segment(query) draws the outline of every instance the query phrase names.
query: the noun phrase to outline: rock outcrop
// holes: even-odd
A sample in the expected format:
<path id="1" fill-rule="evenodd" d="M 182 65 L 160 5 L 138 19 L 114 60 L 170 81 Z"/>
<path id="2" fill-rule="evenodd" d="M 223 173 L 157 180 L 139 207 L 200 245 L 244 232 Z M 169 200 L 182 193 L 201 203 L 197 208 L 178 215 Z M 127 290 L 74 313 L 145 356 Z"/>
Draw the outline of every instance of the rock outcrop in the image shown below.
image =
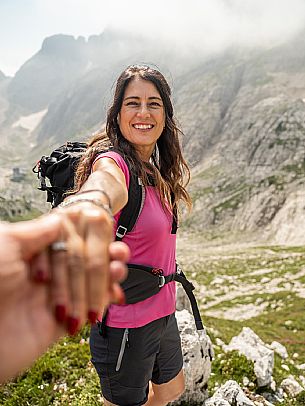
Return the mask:
<path id="1" fill-rule="evenodd" d="M 188 402 L 201 404 L 208 396 L 207 385 L 211 371 L 211 364 L 213 356 L 213 350 L 211 341 L 205 330 L 206 329 L 198 331 L 196 328 L 193 316 L 188 309 L 190 309 L 188 299 L 182 287 L 178 285 L 177 289 L 176 316 L 181 339 L 183 358 L 183 364 L 185 379 L 185 392 L 179 400 L 171 404 L 178 405 L 184 402 Z"/>
<path id="2" fill-rule="evenodd" d="M 241 333 L 237 336 L 233 337 L 229 345 L 225 345 L 220 339 L 216 339 L 216 345 L 221 347 L 227 353 L 227 357 L 233 356 L 230 351 L 235 350 L 244 355 L 253 362 L 256 379 L 256 383 L 250 381 L 247 376 L 239 377 L 239 381 L 242 386 L 230 379 L 220 386 L 216 382 L 214 395 L 207 399 L 204 404 L 206 406 L 236 406 L 249 405 L 270 406 L 281 403 L 286 399 L 298 401 L 299 394 L 302 399 L 305 393 L 305 378 L 301 375 L 294 376 L 290 374 L 284 379 L 276 382 L 273 376 L 273 366 L 274 352 L 286 362 L 281 364 L 281 369 L 289 373 L 290 368 L 296 368 L 302 371 L 303 365 L 296 365 L 295 361 L 289 357 L 287 350 L 283 345 L 275 341 L 268 345 L 263 342 L 250 328 L 244 327 Z M 222 359 L 221 363 L 226 360 L 219 354 L 215 357 Z M 294 355 L 293 359 L 299 354 Z M 256 388 L 260 390 L 254 390 Z"/>
<path id="3" fill-rule="evenodd" d="M 243 391 L 239 385 L 233 380 L 229 380 L 216 391 L 212 397 L 205 401 L 204 405 L 207 406 L 255 406 L 255 403 L 248 398 Z"/>
<path id="4" fill-rule="evenodd" d="M 274 364 L 274 354 L 273 350 L 269 349 L 257 335 L 248 327 L 244 327 L 239 335 L 232 338 L 232 339 L 228 346 L 225 346 L 225 350 L 228 351 L 236 350 L 245 355 L 246 357 L 254 362 L 254 371 L 257 378 L 258 386 L 267 386 L 271 384 L 272 380 L 272 375 Z"/>

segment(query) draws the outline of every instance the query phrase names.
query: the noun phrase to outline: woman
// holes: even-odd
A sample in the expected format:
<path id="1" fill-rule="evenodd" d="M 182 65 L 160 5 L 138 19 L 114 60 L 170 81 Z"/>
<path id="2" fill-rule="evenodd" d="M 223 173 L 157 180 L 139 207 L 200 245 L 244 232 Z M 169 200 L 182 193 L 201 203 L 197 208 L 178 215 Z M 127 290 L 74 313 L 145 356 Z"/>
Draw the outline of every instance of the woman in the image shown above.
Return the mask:
<path id="1" fill-rule="evenodd" d="M 110 204 L 116 221 L 127 201 L 130 178 L 130 171 L 137 174 L 145 186 L 145 202 L 134 229 L 124 237 L 123 241 L 129 246 L 131 253 L 130 263 L 147 265 L 163 269 L 165 275 L 173 274 L 175 270 L 176 235 L 172 228 L 173 220 L 173 213 L 177 213 L 178 204 L 182 201 L 191 206 L 190 198 L 185 189 L 184 174 L 189 181 L 189 170 L 182 156 L 178 137 L 180 133 L 173 118 L 173 109 L 170 97 L 171 92 L 167 82 L 160 72 L 147 66 L 130 66 L 120 76 L 117 81 L 113 102 L 108 112 L 106 127 L 106 134 L 98 134 L 94 136 L 86 153 L 77 170 L 77 192 L 87 192 L 88 199 L 97 199 L 103 204 Z M 175 282 L 170 282 L 163 287 L 159 293 L 143 301 L 129 305 L 111 305 L 107 317 L 106 336 L 101 336 L 96 325 L 91 330 L 90 344 L 93 363 L 100 377 L 102 390 L 106 405 L 164 405 L 180 396 L 184 390 L 183 364 L 180 339 L 175 316 Z M 149 180 L 153 176 L 155 186 L 150 186 Z M 78 193 L 68 199 L 78 199 Z"/>

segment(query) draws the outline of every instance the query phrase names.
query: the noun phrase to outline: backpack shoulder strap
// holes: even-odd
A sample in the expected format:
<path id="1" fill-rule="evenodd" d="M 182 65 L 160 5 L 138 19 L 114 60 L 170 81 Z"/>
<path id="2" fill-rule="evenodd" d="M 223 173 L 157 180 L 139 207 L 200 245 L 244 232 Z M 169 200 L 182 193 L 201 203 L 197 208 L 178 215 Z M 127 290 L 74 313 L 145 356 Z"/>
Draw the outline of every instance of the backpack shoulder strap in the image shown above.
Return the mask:
<path id="1" fill-rule="evenodd" d="M 145 187 L 141 181 L 132 170 L 129 165 L 128 161 L 125 161 L 128 167 L 130 175 L 130 179 L 128 191 L 128 201 L 122 210 L 120 217 L 118 221 L 115 239 L 117 241 L 121 241 L 125 235 L 133 229 L 138 218 L 142 210 L 144 204 L 145 198 Z M 114 152 L 116 152 L 120 154 L 119 150 Z"/>
<path id="2" fill-rule="evenodd" d="M 120 217 L 118 221 L 115 240 L 120 242 L 126 234 L 131 231 L 135 225 L 144 205 L 145 197 L 145 188 L 140 178 L 136 176 L 133 172 L 128 161 L 125 160 L 129 170 L 130 176 L 130 180 L 128 192 L 128 201 L 126 205 L 122 210 Z M 171 234 L 176 234 L 178 229 L 177 218 L 177 210 L 174 210 L 172 223 Z M 149 181 L 152 186 L 154 186 L 155 182 L 153 178 L 150 178 Z M 120 151 L 112 149 L 119 154 L 124 158 Z"/>

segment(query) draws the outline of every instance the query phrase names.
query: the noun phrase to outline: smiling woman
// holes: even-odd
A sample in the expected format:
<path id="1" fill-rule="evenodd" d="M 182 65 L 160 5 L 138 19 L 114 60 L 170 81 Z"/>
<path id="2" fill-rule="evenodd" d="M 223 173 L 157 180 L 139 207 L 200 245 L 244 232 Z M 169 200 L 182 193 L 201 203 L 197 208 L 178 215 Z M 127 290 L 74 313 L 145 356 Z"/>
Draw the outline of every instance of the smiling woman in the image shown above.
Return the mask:
<path id="1" fill-rule="evenodd" d="M 127 303 L 111 305 L 106 316 L 91 328 L 90 345 L 93 363 L 99 375 L 106 405 L 164 405 L 180 396 L 184 389 L 181 344 L 175 316 L 176 296 L 174 277 L 176 270 L 176 238 L 178 215 L 178 205 L 183 202 L 190 206 L 191 202 L 185 186 L 189 179 L 189 169 L 182 155 L 179 139 L 181 132 L 175 123 L 170 89 L 164 77 L 158 70 L 145 66 L 132 65 L 126 68 L 117 80 L 113 101 L 107 115 L 106 132 L 97 133 L 90 141 L 76 172 L 75 194 L 65 199 L 73 204 L 86 192 L 87 199 L 100 200 L 103 204 L 108 203 L 114 215 L 114 235 L 122 237 L 117 231 L 117 225 L 123 208 L 129 199 L 139 201 L 133 195 L 129 195 L 129 186 L 140 183 L 142 195 L 140 211 L 133 208 L 133 216 L 137 216 L 135 226 L 124 234 L 123 241 L 129 246 L 131 254 L 129 269 L 133 271 L 127 282 L 135 278 L 136 300 L 129 301 L 126 293 Z M 143 268 L 153 270 L 163 277 L 159 290 L 148 296 L 138 295 L 144 272 Z"/>

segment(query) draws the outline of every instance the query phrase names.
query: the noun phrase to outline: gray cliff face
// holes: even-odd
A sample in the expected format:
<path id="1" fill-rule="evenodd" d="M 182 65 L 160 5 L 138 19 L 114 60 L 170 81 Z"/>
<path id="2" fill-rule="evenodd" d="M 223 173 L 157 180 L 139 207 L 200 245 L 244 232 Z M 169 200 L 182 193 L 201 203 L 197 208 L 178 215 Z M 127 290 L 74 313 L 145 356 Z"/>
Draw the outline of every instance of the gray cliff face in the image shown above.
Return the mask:
<path id="1" fill-rule="evenodd" d="M 304 190 L 305 160 L 305 35 L 300 35 L 291 42 L 268 50 L 251 50 L 231 49 L 216 57 L 207 60 L 195 58 L 191 61 L 173 50 L 165 50 L 153 42 L 116 32 L 107 31 L 100 35 L 91 37 L 87 40 L 65 36 L 54 36 L 45 40 L 40 51 L 24 64 L 14 78 L 0 81 L 0 130 L 8 143 L 0 154 L 1 162 L 34 162 L 43 153 L 48 153 L 52 147 L 68 140 L 85 138 L 104 122 L 112 91 L 112 86 L 119 72 L 129 64 L 153 61 L 165 74 L 173 85 L 173 95 L 177 117 L 185 135 L 182 141 L 185 154 L 191 165 L 193 177 L 190 188 L 194 201 L 194 211 L 186 220 L 187 226 L 208 232 L 227 232 L 258 231 L 272 237 L 274 223 L 278 224 L 276 235 L 282 223 L 298 224 L 287 217 L 293 210 L 296 192 Z M 21 117 L 37 112 L 41 114 L 30 128 L 18 121 Z M 22 153 L 18 145 L 32 144 L 34 148 Z M 11 142 L 17 139 L 21 140 L 17 146 Z M 289 201 L 290 210 L 285 210 L 285 204 Z M 6 151 L 10 151 L 9 160 Z"/>
<path id="2" fill-rule="evenodd" d="M 188 122 L 184 132 L 189 135 L 185 141 L 185 150 L 194 168 L 194 176 L 191 187 L 195 202 L 193 214 L 188 220 L 190 226 L 200 230 L 215 229 L 215 225 L 224 231 L 256 231 L 260 229 L 267 230 L 273 219 L 282 209 L 288 196 L 295 191 L 303 188 L 305 168 L 304 160 L 305 154 L 305 75 L 299 62 L 304 59 L 304 51 L 295 53 L 295 64 L 290 51 L 288 68 L 285 59 L 280 59 L 284 51 L 281 48 L 250 57 L 228 59 L 226 64 L 216 60 L 210 72 L 203 66 L 201 72 L 197 71 L 190 83 L 190 88 L 195 91 L 188 92 L 186 84 L 178 90 L 178 107 L 186 105 L 193 106 L 190 110 L 181 109 L 182 122 Z M 282 218 L 285 223 L 291 220 Z"/>

